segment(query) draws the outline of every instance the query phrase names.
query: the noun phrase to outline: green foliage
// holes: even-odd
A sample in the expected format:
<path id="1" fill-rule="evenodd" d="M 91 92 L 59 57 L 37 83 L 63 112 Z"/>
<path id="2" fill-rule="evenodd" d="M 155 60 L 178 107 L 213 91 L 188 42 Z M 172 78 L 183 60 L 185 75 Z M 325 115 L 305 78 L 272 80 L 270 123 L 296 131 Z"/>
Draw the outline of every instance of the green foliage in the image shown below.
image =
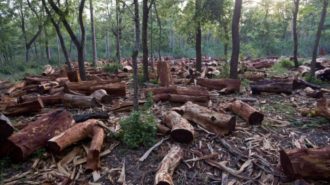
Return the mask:
<path id="1" fill-rule="evenodd" d="M 315 84 L 321 85 L 325 83 L 321 80 L 312 75 L 309 74 L 305 76 L 305 81 Z"/>
<path id="2" fill-rule="evenodd" d="M 142 145 L 145 146 L 150 146 L 155 143 L 156 137 L 156 119 L 154 115 L 149 111 L 145 111 L 141 112 L 134 112 L 128 117 L 120 121 L 121 131 L 119 134 L 119 137 L 122 141 L 124 143 L 130 148 L 136 149 L 137 148 Z"/>
<path id="3" fill-rule="evenodd" d="M 220 79 L 223 78 L 228 78 L 230 74 L 230 67 L 228 62 L 226 62 L 224 66 L 220 69 L 220 74 L 215 77 L 216 78 Z"/>
<path id="4" fill-rule="evenodd" d="M 111 74 L 116 73 L 118 73 L 120 69 L 121 70 L 122 69 L 122 65 L 121 64 L 117 62 L 113 62 L 113 63 L 106 64 L 104 68 L 105 71 Z"/>
<path id="5" fill-rule="evenodd" d="M 152 107 L 154 103 L 153 100 L 152 96 L 153 98 L 153 96 L 151 92 L 148 92 L 147 96 L 146 97 L 146 102 L 144 103 L 143 110 L 146 111 L 150 110 Z"/>
<path id="6" fill-rule="evenodd" d="M 14 61 L 13 63 L 9 64 L 5 64 L 0 67 L 0 77 L 3 79 L 7 79 L 11 81 L 15 81 L 21 79 L 27 74 L 34 75 L 39 74 L 42 72 L 43 68 L 43 64 L 38 64 L 37 62 L 31 61 L 27 63 L 20 61 L 18 62 Z"/>
<path id="7" fill-rule="evenodd" d="M 294 126 L 305 128 L 316 128 L 324 126 L 326 126 L 329 122 L 326 118 L 320 117 L 313 117 L 308 120 L 301 120 L 293 119 L 291 120 Z"/>
<path id="8" fill-rule="evenodd" d="M 287 69 L 291 69 L 294 68 L 294 64 L 293 61 L 291 61 L 287 59 L 282 59 L 278 62 L 280 66 Z"/>

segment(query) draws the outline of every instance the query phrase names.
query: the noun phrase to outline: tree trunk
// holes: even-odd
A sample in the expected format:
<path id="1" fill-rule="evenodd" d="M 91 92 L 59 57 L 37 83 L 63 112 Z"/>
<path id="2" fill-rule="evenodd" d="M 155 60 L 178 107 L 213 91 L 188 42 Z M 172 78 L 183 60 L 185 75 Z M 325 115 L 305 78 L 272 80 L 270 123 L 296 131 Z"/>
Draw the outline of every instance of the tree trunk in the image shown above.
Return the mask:
<path id="1" fill-rule="evenodd" d="M 158 60 L 161 61 L 161 52 L 162 36 L 162 27 L 160 17 L 159 17 L 156 5 L 156 3 L 154 3 L 155 13 L 157 18 L 157 22 L 159 29 L 159 36 L 158 51 Z"/>
<path id="2" fill-rule="evenodd" d="M 178 166 L 183 158 L 184 153 L 183 149 L 179 146 L 175 145 L 173 145 L 166 156 L 165 156 L 161 162 L 155 177 L 155 185 L 174 185 L 173 179 L 172 176 L 176 167 Z"/>
<path id="3" fill-rule="evenodd" d="M 55 136 L 55 135 L 64 131 L 71 127 L 73 125 L 74 121 L 71 114 L 64 110 L 57 110 L 52 112 L 51 112 L 42 116 L 35 121 L 30 123 L 20 131 L 12 135 L 8 138 L 10 145 L 11 152 L 10 157 L 15 161 L 22 161 L 26 159 L 30 155 L 34 152 L 41 148 L 45 146 L 48 140 Z"/>
<path id="4" fill-rule="evenodd" d="M 195 41 L 196 59 L 196 71 L 201 72 L 202 70 L 202 38 L 201 23 L 200 16 L 202 3 L 201 0 L 195 0 L 195 14 L 196 28 Z"/>
<path id="5" fill-rule="evenodd" d="M 240 50 L 240 39 L 239 28 L 241 13 L 242 4 L 242 0 L 235 0 L 235 5 L 232 22 L 232 54 L 230 64 L 230 78 L 235 79 L 239 78 L 238 77 L 238 66 Z"/>
<path id="6" fill-rule="evenodd" d="M 326 146 L 323 148 L 297 149 L 287 151 L 281 150 L 280 153 L 280 162 L 284 172 L 289 178 L 291 180 L 303 178 L 313 179 L 320 180 L 320 179 L 329 180 L 330 178 L 330 165 L 329 167 L 330 159 L 330 146 Z"/>
<path id="7" fill-rule="evenodd" d="M 314 46 L 312 58 L 311 65 L 311 76 L 313 76 L 314 77 L 316 69 L 316 61 L 318 50 L 320 40 L 323 26 L 324 26 L 325 19 L 326 17 L 328 4 L 328 0 L 323 0 L 323 7 L 319 24 L 318 29 L 316 35 Z"/>
<path id="8" fill-rule="evenodd" d="M 96 40 L 95 27 L 94 19 L 94 15 L 93 2 L 92 1 L 94 0 L 90 0 L 90 12 L 91 24 L 92 36 L 92 40 L 93 56 L 93 64 L 94 68 L 96 66 L 97 56 Z"/>
<path id="9" fill-rule="evenodd" d="M 120 43 L 121 33 L 122 27 L 121 29 L 122 23 L 121 11 L 120 9 L 119 0 L 116 0 L 116 25 L 117 23 L 116 28 L 116 54 L 117 62 L 120 62 L 121 60 L 121 45 Z"/>
<path id="10" fill-rule="evenodd" d="M 143 0 L 143 11 L 142 28 L 142 41 L 143 59 L 143 70 L 144 82 L 148 82 L 149 81 L 148 62 L 148 21 L 149 15 L 148 0 Z"/>
<path id="11" fill-rule="evenodd" d="M 173 139 L 174 140 L 181 143 L 189 143 L 193 141 L 194 137 L 194 129 L 192 125 L 184 118 L 179 114 L 178 113 L 173 111 L 170 111 L 166 113 L 163 118 L 163 123 L 169 127 L 170 129 L 171 127 L 171 136 Z"/>
<path id="12" fill-rule="evenodd" d="M 183 117 L 201 126 L 207 130 L 216 134 L 223 136 L 223 135 L 227 135 L 234 131 L 235 130 L 236 122 L 236 117 L 229 115 L 221 113 L 216 112 L 205 107 L 194 104 L 191 102 L 187 102 L 184 106 L 177 108 L 173 109 L 176 111 L 183 114 Z"/>
<path id="13" fill-rule="evenodd" d="M 293 38 L 294 45 L 293 54 L 293 59 L 295 67 L 297 68 L 299 67 L 298 60 L 298 43 L 297 26 L 297 18 L 299 10 L 299 6 L 300 0 L 293 0 L 294 5 L 293 16 L 292 26 Z"/>
<path id="14" fill-rule="evenodd" d="M 139 11 L 139 4 L 138 0 L 134 0 L 134 15 L 135 33 L 135 46 L 133 50 L 132 56 L 133 66 L 133 77 L 134 95 L 133 97 L 134 111 L 138 111 L 139 104 L 138 101 L 139 96 L 138 93 L 138 70 L 137 59 L 139 50 L 140 42 L 140 30 Z"/>
<path id="15" fill-rule="evenodd" d="M 233 112 L 241 117 L 250 125 L 259 125 L 262 123 L 264 116 L 261 112 L 257 111 L 256 109 L 245 103 L 239 100 L 237 100 L 230 104 L 229 109 Z"/>

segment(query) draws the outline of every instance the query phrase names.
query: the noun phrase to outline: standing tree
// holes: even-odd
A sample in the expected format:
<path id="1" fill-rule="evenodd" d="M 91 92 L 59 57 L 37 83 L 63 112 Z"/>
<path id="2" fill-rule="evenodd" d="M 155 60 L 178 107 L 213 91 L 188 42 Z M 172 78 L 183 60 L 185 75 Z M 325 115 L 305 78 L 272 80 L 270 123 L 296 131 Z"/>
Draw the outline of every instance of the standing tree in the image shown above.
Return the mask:
<path id="1" fill-rule="evenodd" d="M 321 16 L 318 28 L 316 35 L 314 46 L 312 58 L 311 65 L 311 76 L 313 76 L 315 75 L 316 67 L 316 61 L 318 50 L 320 40 L 322 31 L 324 24 L 327 12 L 328 2 L 328 0 L 323 0 L 323 6 L 321 14 Z"/>
<path id="2" fill-rule="evenodd" d="M 196 70 L 200 72 L 201 72 L 202 68 L 202 45 L 201 47 L 202 42 L 202 38 L 201 23 L 201 16 L 202 0 L 195 0 L 195 27 L 196 31 L 195 40 L 196 60 Z"/>
<path id="3" fill-rule="evenodd" d="M 294 44 L 293 53 L 293 59 L 295 67 L 297 68 L 299 64 L 298 63 L 298 43 L 297 26 L 297 18 L 299 10 L 299 6 L 300 0 L 293 0 L 294 5 L 293 14 L 292 26 L 293 40 Z"/>
<path id="4" fill-rule="evenodd" d="M 137 59 L 139 50 L 140 42 L 140 27 L 139 8 L 138 0 L 134 0 L 134 15 L 135 33 L 135 40 L 133 52 L 132 56 L 133 66 L 133 71 L 134 95 L 133 99 L 134 109 L 136 111 L 138 111 L 138 72 Z"/>
<path id="5" fill-rule="evenodd" d="M 148 66 L 149 66 L 148 63 L 148 25 L 149 13 L 152 5 L 155 0 L 151 0 L 150 4 L 147 2 L 150 0 L 143 0 L 143 10 L 142 29 L 142 41 L 143 59 L 143 69 L 144 81 L 147 82 L 149 81 Z"/>
<path id="6" fill-rule="evenodd" d="M 93 56 L 93 64 L 94 68 L 96 66 L 97 56 L 96 42 L 95 29 L 94 16 L 93 3 L 92 1 L 94 0 L 90 0 L 90 14 L 91 24 L 92 36 L 92 40 Z"/>
<path id="7" fill-rule="evenodd" d="M 85 3 L 86 0 L 81 0 L 79 6 L 79 13 L 78 17 L 80 29 L 80 41 L 73 31 L 72 28 L 66 18 L 66 12 L 64 12 L 55 4 L 53 0 L 48 0 L 52 8 L 59 17 L 70 36 L 72 40 L 76 47 L 78 55 L 78 61 L 80 78 L 83 80 L 86 80 L 86 75 L 84 63 L 84 57 L 85 37 L 85 32 L 83 20 L 83 11 Z"/>
<path id="8" fill-rule="evenodd" d="M 238 67 L 240 48 L 240 41 L 239 26 L 241 14 L 242 4 L 242 0 L 235 0 L 235 4 L 232 22 L 232 54 L 230 64 L 230 78 L 235 79 L 239 78 L 238 77 Z"/>

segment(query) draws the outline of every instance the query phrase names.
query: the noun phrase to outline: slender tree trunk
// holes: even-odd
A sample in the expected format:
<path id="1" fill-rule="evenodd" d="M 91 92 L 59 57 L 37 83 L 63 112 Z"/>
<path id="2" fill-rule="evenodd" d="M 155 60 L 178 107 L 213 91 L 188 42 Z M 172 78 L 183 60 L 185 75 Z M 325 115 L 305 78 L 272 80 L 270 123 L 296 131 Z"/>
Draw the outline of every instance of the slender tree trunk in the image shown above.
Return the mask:
<path id="1" fill-rule="evenodd" d="M 106 35 L 106 40 L 105 47 L 105 51 L 106 57 L 105 55 L 106 59 L 109 59 L 109 33 L 107 30 Z"/>
<path id="2" fill-rule="evenodd" d="M 139 7 L 138 0 L 134 0 L 134 12 L 135 33 L 135 46 L 132 54 L 133 68 L 134 94 L 133 101 L 134 107 L 134 111 L 138 111 L 139 107 L 138 100 L 139 95 L 138 94 L 138 72 L 137 59 L 139 50 L 140 42 L 140 28 L 139 11 Z"/>
<path id="3" fill-rule="evenodd" d="M 152 10 L 150 14 L 151 19 L 150 28 L 151 29 L 150 34 L 150 51 L 151 67 L 152 67 L 151 70 L 154 71 L 154 66 L 153 51 L 153 17 Z"/>
<path id="4" fill-rule="evenodd" d="M 294 47 L 293 50 L 293 58 L 294 64 L 296 68 L 299 66 L 298 61 L 298 43 L 297 26 L 297 18 L 299 10 L 299 1 L 301 0 L 293 0 L 294 5 L 293 16 L 292 28 L 293 36 Z"/>
<path id="5" fill-rule="evenodd" d="M 315 75 L 316 67 L 316 61 L 318 50 L 320 40 L 323 26 L 324 26 L 325 19 L 326 17 L 328 4 L 328 0 L 323 0 L 323 6 L 320 20 L 318 28 L 316 35 L 314 46 L 312 58 L 311 65 L 311 75 L 313 76 Z"/>
<path id="6" fill-rule="evenodd" d="M 58 61 L 59 66 L 60 64 L 60 44 L 59 37 L 57 37 L 57 49 Z"/>
<path id="7" fill-rule="evenodd" d="M 48 38 L 48 34 L 46 30 L 46 28 L 44 28 L 45 42 L 45 47 L 46 57 L 49 64 L 51 61 L 51 52 L 49 46 Z"/>
<path id="8" fill-rule="evenodd" d="M 143 0 L 143 12 L 142 29 L 142 41 L 143 59 L 143 70 L 144 82 L 148 82 L 149 81 L 148 66 L 148 19 L 149 15 L 148 4 L 148 0 Z"/>
<path id="9" fill-rule="evenodd" d="M 202 40 L 201 22 L 200 20 L 201 2 L 201 0 L 195 0 L 195 11 L 196 29 L 195 41 L 196 59 L 196 70 L 200 72 L 202 71 L 202 46 L 201 48 Z"/>
<path id="10" fill-rule="evenodd" d="M 117 62 L 120 62 L 121 60 L 121 48 L 120 50 L 121 46 L 120 40 L 121 34 L 121 26 L 122 20 L 120 10 L 121 12 L 120 7 L 119 0 L 116 0 L 116 25 L 117 23 L 116 28 L 116 54 Z"/>
<path id="11" fill-rule="evenodd" d="M 230 64 L 230 78 L 235 79 L 239 78 L 238 77 L 238 66 L 240 50 L 240 42 L 239 25 L 240 21 L 242 4 L 242 0 L 235 0 L 235 5 L 232 23 L 232 54 Z"/>
<path id="12" fill-rule="evenodd" d="M 93 3 L 92 1 L 94 0 L 90 0 L 90 10 L 91 22 L 92 38 L 93 55 L 93 63 L 92 63 L 94 67 L 96 66 L 97 56 L 96 40 L 95 27 L 94 16 Z"/>
<path id="13" fill-rule="evenodd" d="M 156 3 L 154 3 L 155 13 L 157 18 L 157 22 L 159 29 L 159 36 L 158 51 L 158 57 L 159 59 L 157 60 L 161 61 L 161 52 L 162 36 L 162 27 L 160 18 L 158 14 Z"/>

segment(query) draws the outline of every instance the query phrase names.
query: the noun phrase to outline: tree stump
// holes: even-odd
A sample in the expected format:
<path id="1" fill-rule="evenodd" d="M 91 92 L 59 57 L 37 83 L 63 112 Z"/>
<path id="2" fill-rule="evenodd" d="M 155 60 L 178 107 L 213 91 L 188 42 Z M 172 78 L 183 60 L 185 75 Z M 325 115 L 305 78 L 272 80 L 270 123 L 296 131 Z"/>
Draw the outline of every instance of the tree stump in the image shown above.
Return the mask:
<path id="1" fill-rule="evenodd" d="M 159 61 L 157 64 L 157 71 L 159 79 L 159 85 L 163 87 L 168 87 L 173 84 L 172 76 L 171 75 L 170 66 L 168 62 L 164 61 Z"/>

